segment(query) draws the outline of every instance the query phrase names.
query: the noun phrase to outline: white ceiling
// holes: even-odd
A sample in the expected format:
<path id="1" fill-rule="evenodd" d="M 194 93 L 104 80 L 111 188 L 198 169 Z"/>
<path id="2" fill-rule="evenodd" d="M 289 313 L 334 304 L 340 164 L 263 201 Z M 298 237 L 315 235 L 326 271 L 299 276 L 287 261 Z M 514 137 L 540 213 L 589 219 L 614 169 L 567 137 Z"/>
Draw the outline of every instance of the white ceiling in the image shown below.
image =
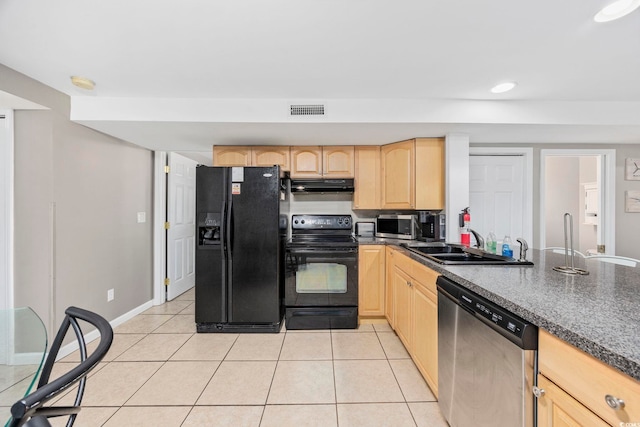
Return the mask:
<path id="1" fill-rule="evenodd" d="M 233 0 L 184 0 L 176 3 L 163 0 L 113 0 L 106 2 L 79 0 L 1 0 L 0 9 L 0 63 L 72 96 L 72 120 L 149 148 L 171 150 L 208 150 L 212 144 L 379 144 L 419 136 L 438 136 L 453 132 L 468 132 L 471 142 L 568 142 L 639 143 L 640 135 L 640 9 L 616 22 L 596 24 L 592 15 L 612 0 L 482 0 Z M 327 107 L 325 117 L 289 117 L 289 104 L 322 104 Z M 70 85 L 70 75 L 82 75 L 96 81 L 96 90 L 88 95 Z M 512 92 L 495 96 L 488 91 L 494 84 L 510 79 L 520 83 Z"/>

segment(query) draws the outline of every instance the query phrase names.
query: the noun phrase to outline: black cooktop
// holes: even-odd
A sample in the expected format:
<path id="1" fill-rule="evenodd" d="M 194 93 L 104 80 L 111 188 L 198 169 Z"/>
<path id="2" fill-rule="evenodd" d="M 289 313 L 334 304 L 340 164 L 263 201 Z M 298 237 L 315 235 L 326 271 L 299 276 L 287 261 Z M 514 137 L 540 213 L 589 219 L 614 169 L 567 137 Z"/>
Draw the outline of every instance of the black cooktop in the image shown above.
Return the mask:
<path id="1" fill-rule="evenodd" d="M 353 223 L 351 215 L 293 215 L 291 222 L 291 239 L 288 246 L 307 246 L 311 245 L 316 246 L 352 246 L 357 245 L 357 241 L 352 235 L 352 227 Z"/>

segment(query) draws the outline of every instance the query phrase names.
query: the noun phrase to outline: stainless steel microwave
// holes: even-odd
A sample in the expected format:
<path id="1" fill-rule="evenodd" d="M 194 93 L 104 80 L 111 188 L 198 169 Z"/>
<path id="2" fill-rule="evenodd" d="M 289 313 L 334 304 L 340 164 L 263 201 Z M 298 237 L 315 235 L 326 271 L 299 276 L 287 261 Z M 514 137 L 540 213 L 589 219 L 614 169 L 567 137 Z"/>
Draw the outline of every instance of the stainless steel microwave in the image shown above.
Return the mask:
<path id="1" fill-rule="evenodd" d="M 376 237 L 415 240 L 418 236 L 419 227 L 417 215 L 379 215 L 376 219 Z"/>

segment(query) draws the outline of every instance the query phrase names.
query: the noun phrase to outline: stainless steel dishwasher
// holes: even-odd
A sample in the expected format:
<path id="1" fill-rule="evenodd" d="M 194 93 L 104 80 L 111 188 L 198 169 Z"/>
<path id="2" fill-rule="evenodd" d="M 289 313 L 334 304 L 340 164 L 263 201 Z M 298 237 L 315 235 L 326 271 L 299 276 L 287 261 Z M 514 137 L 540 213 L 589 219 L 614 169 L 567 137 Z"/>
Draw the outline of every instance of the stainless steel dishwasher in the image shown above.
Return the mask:
<path id="1" fill-rule="evenodd" d="M 537 327 L 440 275 L 437 280 L 438 294 L 438 379 L 439 405 L 444 416 L 451 427 L 494 427 L 498 426 L 513 427 L 535 427 L 535 399 L 532 393 L 537 352 Z"/>

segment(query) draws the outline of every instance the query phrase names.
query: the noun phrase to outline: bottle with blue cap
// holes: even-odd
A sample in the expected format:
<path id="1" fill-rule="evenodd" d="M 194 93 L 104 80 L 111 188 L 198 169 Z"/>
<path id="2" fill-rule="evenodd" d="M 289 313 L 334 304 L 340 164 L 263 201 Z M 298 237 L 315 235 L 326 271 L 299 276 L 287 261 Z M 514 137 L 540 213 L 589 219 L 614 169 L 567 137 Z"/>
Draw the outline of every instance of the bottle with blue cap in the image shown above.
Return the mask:
<path id="1" fill-rule="evenodd" d="M 502 247 L 502 256 L 503 256 L 511 258 L 513 257 L 513 251 L 511 247 L 512 242 L 509 235 L 506 235 L 503 240 Z"/>

